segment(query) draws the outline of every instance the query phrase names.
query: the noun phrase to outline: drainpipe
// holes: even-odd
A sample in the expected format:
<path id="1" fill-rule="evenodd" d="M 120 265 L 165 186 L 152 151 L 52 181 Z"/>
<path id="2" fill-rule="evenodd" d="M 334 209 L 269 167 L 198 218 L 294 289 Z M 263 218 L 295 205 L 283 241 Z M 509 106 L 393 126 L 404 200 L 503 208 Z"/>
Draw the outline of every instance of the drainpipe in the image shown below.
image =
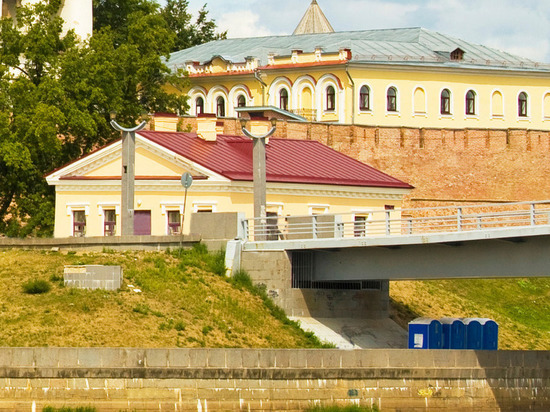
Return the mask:
<path id="1" fill-rule="evenodd" d="M 356 99 L 355 92 L 355 84 L 349 72 L 349 64 L 350 63 L 346 64 L 346 73 L 350 82 L 352 86 L 352 97 L 351 116 L 351 124 L 354 125 L 355 111 L 355 97 Z"/>
<path id="2" fill-rule="evenodd" d="M 254 76 L 257 81 L 262 85 L 262 107 L 265 107 L 265 90 L 267 87 L 267 85 L 259 76 L 260 71 L 256 69 L 255 71 L 254 69 Z"/>

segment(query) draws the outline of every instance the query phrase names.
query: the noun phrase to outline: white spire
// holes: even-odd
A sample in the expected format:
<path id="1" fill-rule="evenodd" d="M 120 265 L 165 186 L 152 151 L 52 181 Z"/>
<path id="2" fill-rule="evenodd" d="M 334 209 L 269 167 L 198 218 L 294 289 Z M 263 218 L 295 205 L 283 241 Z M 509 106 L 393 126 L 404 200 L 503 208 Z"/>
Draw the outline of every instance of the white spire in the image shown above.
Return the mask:
<path id="1" fill-rule="evenodd" d="M 334 30 L 322 11 L 316 0 L 312 0 L 310 5 L 305 14 L 296 28 L 293 34 L 296 35 L 303 34 L 326 33 L 330 33 L 334 32 Z"/>

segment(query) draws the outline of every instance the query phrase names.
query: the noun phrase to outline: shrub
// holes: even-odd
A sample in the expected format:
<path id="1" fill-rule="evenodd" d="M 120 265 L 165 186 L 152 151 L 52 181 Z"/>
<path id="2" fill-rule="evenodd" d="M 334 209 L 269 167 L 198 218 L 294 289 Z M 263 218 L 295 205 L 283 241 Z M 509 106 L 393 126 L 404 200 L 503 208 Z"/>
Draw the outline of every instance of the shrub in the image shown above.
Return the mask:
<path id="1" fill-rule="evenodd" d="M 22 286 L 24 293 L 29 294 L 41 294 L 49 292 L 51 290 L 51 286 L 49 282 L 45 280 L 39 279 L 35 279 L 24 283 Z"/>
<path id="2" fill-rule="evenodd" d="M 74 408 L 68 407 L 55 408 L 51 406 L 47 406 L 43 408 L 42 412 L 96 412 L 96 408 L 88 406 L 89 407 L 78 407 Z"/>

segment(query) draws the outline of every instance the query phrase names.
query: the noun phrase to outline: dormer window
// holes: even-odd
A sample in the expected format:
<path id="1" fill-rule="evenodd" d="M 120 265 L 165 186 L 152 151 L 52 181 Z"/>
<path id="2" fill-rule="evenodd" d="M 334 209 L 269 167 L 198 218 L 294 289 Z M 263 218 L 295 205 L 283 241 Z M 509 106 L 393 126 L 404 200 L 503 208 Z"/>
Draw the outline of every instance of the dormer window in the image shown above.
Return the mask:
<path id="1" fill-rule="evenodd" d="M 465 54 L 464 50 L 463 50 L 459 48 L 456 49 L 450 53 L 450 57 L 451 61 L 462 61 L 464 58 L 464 54 Z"/>

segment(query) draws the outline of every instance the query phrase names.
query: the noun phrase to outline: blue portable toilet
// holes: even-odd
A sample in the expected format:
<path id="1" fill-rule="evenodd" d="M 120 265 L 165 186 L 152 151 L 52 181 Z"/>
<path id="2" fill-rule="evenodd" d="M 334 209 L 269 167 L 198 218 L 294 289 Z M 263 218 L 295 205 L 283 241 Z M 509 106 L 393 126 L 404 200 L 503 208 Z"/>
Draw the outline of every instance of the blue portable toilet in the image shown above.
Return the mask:
<path id="1" fill-rule="evenodd" d="M 464 324 L 461 319 L 455 318 L 441 318 L 440 321 L 442 325 L 443 342 L 442 347 L 444 349 L 465 349 L 466 345 L 466 328 Z"/>
<path id="2" fill-rule="evenodd" d="M 465 326 L 466 330 L 466 344 L 465 348 L 468 349 L 478 350 L 482 350 L 483 346 L 483 328 L 478 318 L 464 318 L 462 320 Z"/>
<path id="3" fill-rule="evenodd" d="M 482 345 L 483 350 L 498 350 L 498 324 L 494 320 L 485 318 L 479 318 L 478 321 L 481 325 L 483 330 Z"/>
<path id="4" fill-rule="evenodd" d="M 409 349 L 442 349 L 442 324 L 437 320 L 429 318 L 417 318 L 409 323 Z"/>

